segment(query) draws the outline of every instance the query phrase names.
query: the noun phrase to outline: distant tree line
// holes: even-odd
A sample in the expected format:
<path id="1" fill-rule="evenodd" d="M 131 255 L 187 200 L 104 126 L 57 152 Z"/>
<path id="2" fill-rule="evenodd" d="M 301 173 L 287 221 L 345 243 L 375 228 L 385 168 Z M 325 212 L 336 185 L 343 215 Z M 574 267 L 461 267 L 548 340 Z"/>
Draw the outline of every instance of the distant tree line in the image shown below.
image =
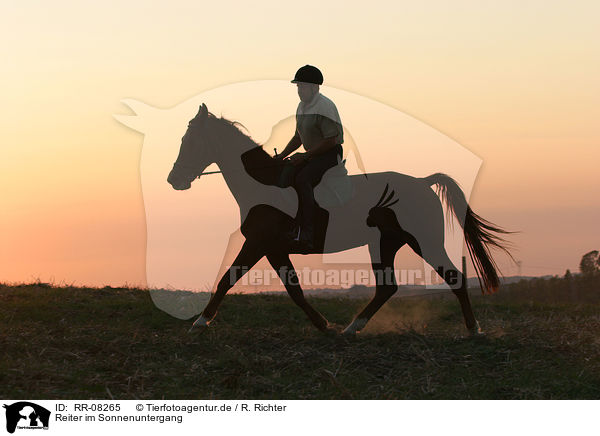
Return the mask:
<path id="1" fill-rule="evenodd" d="M 593 250 L 583 255 L 579 267 L 581 274 L 588 276 L 592 276 L 600 274 L 600 256 L 598 250 Z"/>

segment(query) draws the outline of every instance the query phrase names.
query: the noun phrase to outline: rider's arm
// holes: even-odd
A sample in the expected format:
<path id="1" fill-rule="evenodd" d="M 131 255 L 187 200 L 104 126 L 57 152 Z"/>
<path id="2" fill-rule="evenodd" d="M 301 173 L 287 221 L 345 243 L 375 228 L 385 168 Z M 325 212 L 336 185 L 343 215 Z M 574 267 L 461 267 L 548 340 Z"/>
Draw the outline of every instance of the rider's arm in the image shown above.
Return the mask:
<path id="1" fill-rule="evenodd" d="M 302 142 L 297 130 L 296 130 L 295 134 L 281 153 L 277 155 L 277 158 L 282 159 L 283 159 L 300 147 L 301 146 Z"/>
<path id="2" fill-rule="evenodd" d="M 325 153 L 337 144 L 341 144 L 343 141 L 343 131 L 342 126 L 328 117 L 321 115 L 317 117 L 317 126 L 322 134 L 324 139 L 305 153 L 305 157 L 308 158 Z"/>
<path id="3" fill-rule="evenodd" d="M 323 139 L 321 142 L 309 150 L 305 153 L 305 157 L 308 158 L 321 154 L 329 150 L 336 145 L 337 140 L 336 142 L 337 136 L 332 137 Z"/>

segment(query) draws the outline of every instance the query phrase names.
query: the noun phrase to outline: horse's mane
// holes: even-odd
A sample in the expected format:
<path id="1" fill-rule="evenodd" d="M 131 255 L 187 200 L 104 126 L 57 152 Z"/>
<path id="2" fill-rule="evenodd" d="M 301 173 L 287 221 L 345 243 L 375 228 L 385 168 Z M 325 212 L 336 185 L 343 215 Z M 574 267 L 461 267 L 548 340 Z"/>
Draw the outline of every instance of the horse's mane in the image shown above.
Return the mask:
<path id="1" fill-rule="evenodd" d="M 229 130 L 231 130 L 256 144 L 256 142 L 247 134 L 241 131 L 240 127 L 247 131 L 249 130 L 241 123 L 237 121 L 233 121 L 223 117 L 218 117 L 213 114 L 209 112 L 208 115 L 210 119 L 217 123 L 218 126 L 222 126 Z"/>
<path id="2" fill-rule="evenodd" d="M 247 173 L 256 180 L 263 184 L 272 185 L 277 181 L 283 164 L 274 162 L 273 158 L 262 148 L 263 146 L 257 143 L 247 134 L 243 132 L 240 128 L 248 130 L 243 124 L 237 121 L 233 121 L 223 117 L 218 117 L 209 112 L 208 119 L 215 128 L 213 132 L 217 135 L 225 132 L 234 134 L 234 139 L 249 143 L 252 147 L 241 155 L 241 159 L 244 167 Z"/>

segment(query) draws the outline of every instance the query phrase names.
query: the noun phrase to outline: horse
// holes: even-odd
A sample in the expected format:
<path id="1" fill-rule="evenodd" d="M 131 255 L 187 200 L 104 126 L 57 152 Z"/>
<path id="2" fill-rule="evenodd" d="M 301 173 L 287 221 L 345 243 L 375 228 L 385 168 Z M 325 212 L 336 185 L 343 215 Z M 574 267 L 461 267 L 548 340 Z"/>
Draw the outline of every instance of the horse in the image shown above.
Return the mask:
<path id="1" fill-rule="evenodd" d="M 364 308 L 341 333 L 353 335 L 362 330 L 371 318 L 398 289 L 393 272 L 394 257 L 401 246 L 408 245 L 431 266 L 449 286 L 458 299 L 468 332 L 473 336 L 483 333 L 474 315 L 466 285 L 466 277 L 453 265 L 444 247 L 444 220 L 442 202 L 446 203 L 448 215 L 453 214 L 460 223 L 483 292 L 495 292 L 499 285 L 498 268 L 489 250 L 493 247 L 509 253 L 502 235 L 508 232 L 475 214 L 471 209 L 461 189 L 451 177 L 438 173 L 422 178 L 418 178 L 390 171 L 349 176 L 354 194 L 346 203 L 326 209 L 319 207 L 317 217 L 315 253 L 333 253 L 367 245 L 376 282 L 375 294 Z M 265 256 L 282 281 L 288 294 L 318 330 L 325 332 L 336 331 L 326 318 L 306 301 L 290 258 L 293 249 L 281 238 L 295 226 L 289 191 L 278 186 L 277 181 L 282 171 L 282 162 L 276 160 L 239 128 L 242 124 L 211 114 L 203 103 L 183 136 L 177 158 L 167 178 L 168 183 L 176 190 L 189 190 L 193 181 L 200 178 L 206 168 L 213 163 L 217 165 L 240 209 L 241 230 L 245 240 L 236 258 L 219 281 L 207 305 L 189 330 L 205 330 L 214 318 L 225 295 L 246 272 Z M 432 188 L 435 184 L 437 193 Z"/>

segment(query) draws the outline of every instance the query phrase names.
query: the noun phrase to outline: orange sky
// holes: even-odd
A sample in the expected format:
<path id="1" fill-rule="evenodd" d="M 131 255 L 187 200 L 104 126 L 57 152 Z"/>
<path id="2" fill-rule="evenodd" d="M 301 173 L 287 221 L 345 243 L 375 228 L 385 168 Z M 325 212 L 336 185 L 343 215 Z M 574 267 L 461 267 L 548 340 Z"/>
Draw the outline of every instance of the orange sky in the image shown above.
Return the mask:
<path id="1" fill-rule="evenodd" d="M 359 94 L 409 114 L 457 141 L 484 161 L 471 196 L 472 207 L 483 216 L 507 228 L 522 231 L 513 238 L 524 275 L 562 274 L 566 268 L 576 269 L 582 253 L 599 248 L 598 164 L 600 160 L 600 33 L 597 24 L 600 8 L 597 2 L 451 2 L 403 5 L 392 2 L 370 2 L 368 10 L 337 2 L 304 2 L 302 7 L 285 7 L 279 2 L 253 2 L 251 6 L 204 5 L 183 1 L 149 5 L 145 2 L 86 4 L 60 1 L 49 4 L 41 2 L 16 2 L 3 6 L 0 54 L 3 60 L 1 88 L 5 103 L 0 109 L 0 192 L 3 204 L 0 216 L 0 282 L 50 281 L 94 285 L 144 284 L 145 277 L 145 223 L 138 164 L 144 137 L 118 123 L 111 115 L 129 112 L 120 102 L 123 98 L 135 98 L 160 108 L 172 107 L 199 93 L 230 83 L 266 79 L 289 79 L 300 64 L 312 63 L 324 70 L 327 85 Z M 517 269 L 500 257 L 505 274 L 517 274 Z"/>

